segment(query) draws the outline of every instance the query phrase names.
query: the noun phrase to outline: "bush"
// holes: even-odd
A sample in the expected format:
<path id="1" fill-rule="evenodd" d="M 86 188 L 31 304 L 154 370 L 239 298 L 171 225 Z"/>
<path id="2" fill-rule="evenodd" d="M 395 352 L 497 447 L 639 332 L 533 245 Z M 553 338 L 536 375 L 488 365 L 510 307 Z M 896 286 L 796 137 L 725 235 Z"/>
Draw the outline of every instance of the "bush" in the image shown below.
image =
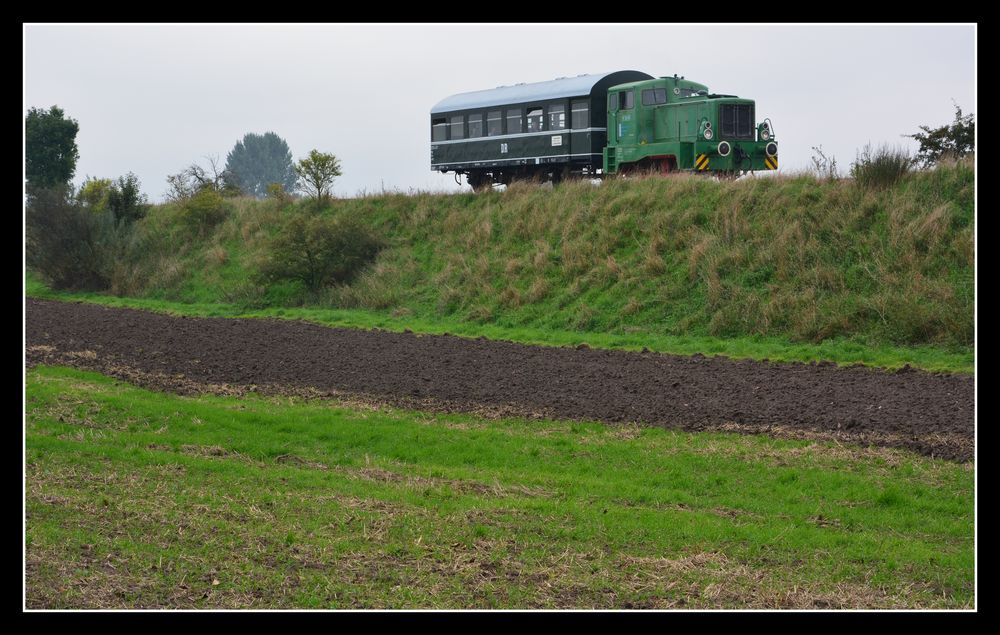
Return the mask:
<path id="1" fill-rule="evenodd" d="M 220 193 L 210 188 L 203 188 L 180 203 L 181 207 L 179 217 L 181 222 L 188 231 L 199 236 L 206 236 L 210 230 L 226 219 L 228 212 L 226 201 Z"/>
<path id="2" fill-rule="evenodd" d="M 367 228 L 355 221 L 345 217 L 334 218 L 307 214 L 300 212 L 290 218 L 274 238 L 267 242 L 265 260 L 261 267 L 260 277 L 265 284 L 293 281 L 301 281 L 309 291 L 315 292 L 326 286 L 350 281 L 368 264 L 373 260 L 383 245 L 382 241 Z"/>
<path id="3" fill-rule="evenodd" d="M 886 188 L 897 182 L 909 172 L 914 164 L 914 160 L 910 153 L 903 148 L 884 146 L 874 150 L 869 143 L 858 153 L 856 161 L 851 165 L 851 176 L 858 185 L 867 188 Z"/>
<path id="4" fill-rule="evenodd" d="M 931 167 L 946 157 L 958 159 L 973 153 L 975 148 L 975 123 L 973 114 L 963 116 L 961 108 L 955 103 L 956 112 L 954 121 L 951 125 L 947 125 L 932 129 L 928 126 L 920 126 L 922 132 L 911 135 L 903 135 L 919 141 L 920 147 L 916 159 L 923 167 Z"/>
<path id="5" fill-rule="evenodd" d="M 281 183 L 272 183 L 267 186 L 267 198 L 275 202 L 279 210 L 294 200 L 292 196 Z"/>
<path id="6" fill-rule="evenodd" d="M 71 196 L 67 187 L 56 187 L 35 192 L 29 201 L 25 212 L 26 250 L 26 265 L 46 278 L 55 289 L 99 291 L 109 289 L 117 262 L 130 242 L 132 227 L 117 225 L 111 210 L 92 211 L 86 208 Z"/>
<path id="7" fill-rule="evenodd" d="M 142 194 L 139 180 L 137 176 L 130 172 L 125 176 L 121 177 L 111 185 L 107 193 L 107 206 L 112 212 L 117 223 L 132 223 L 144 217 L 148 210 L 149 206 L 146 196 Z"/>
<path id="8" fill-rule="evenodd" d="M 113 186 L 113 181 L 110 179 L 103 179 L 93 178 L 88 176 L 77 193 L 76 198 L 78 202 L 88 209 L 95 212 L 102 212 L 107 209 L 110 192 Z"/>

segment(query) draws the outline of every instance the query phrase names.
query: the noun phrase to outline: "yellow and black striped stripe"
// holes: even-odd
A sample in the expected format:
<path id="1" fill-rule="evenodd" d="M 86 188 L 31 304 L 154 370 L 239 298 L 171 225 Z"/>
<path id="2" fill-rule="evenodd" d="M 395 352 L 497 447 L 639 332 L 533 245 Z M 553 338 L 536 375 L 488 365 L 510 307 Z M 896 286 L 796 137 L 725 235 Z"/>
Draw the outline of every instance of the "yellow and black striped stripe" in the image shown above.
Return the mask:
<path id="1" fill-rule="evenodd" d="M 777 169 L 778 165 L 778 159 L 777 155 L 773 156 L 766 156 L 764 160 L 765 164 L 768 169 L 773 170 Z"/>
<path id="2" fill-rule="evenodd" d="M 703 171 L 708 168 L 709 163 L 709 159 L 706 154 L 702 154 L 697 157 L 695 162 L 695 166 L 698 171 Z"/>

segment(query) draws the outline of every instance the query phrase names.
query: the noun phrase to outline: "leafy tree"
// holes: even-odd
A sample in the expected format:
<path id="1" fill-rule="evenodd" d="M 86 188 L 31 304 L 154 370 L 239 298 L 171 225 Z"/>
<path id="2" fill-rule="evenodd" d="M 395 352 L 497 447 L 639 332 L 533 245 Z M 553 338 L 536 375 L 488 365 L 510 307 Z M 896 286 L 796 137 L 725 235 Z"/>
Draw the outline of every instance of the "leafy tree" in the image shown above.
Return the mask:
<path id="1" fill-rule="evenodd" d="M 88 176 L 80 188 L 76 195 L 76 199 L 84 208 L 97 213 L 103 212 L 107 209 L 110 192 L 114 184 L 113 179 L 101 179 Z"/>
<path id="2" fill-rule="evenodd" d="M 29 190 L 35 190 L 67 184 L 74 175 L 79 153 L 75 139 L 80 127 L 76 120 L 66 118 L 62 109 L 53 106 L 48 110 L 32 108 L 28 111 L 25 121 L 26 175 Z"/>
<path id="3" fill-rule="evenodd" d="M 297 176 L 293 164 L 292 155 L 286 142 L 274 132 L 268 132 L 262 135 L 247 133 L 242 140 L 238 141 L 227 157 L 226 170 L 231 173 L 243 192 L 260 199 L 266 196 L 268 186 L 275 183 L 283 186 L 287 192 L 293 190 L 296 184 Z"/>
<path id="4" fill-rule="evenodd" d="M 129 172 L 126 176 L 120 177 L 112 185 L 108 193 L 107 206 L 112 212 L 116 223 L 131 223 L 145 216 L 149 206 L 147 197 L 141 192 L 139 178 L 133 173 Z"/>
<path id="5" fill-rule="evenodd" d="M 920 126 L 922 132 L 911 135 L 903 135 L 917 140 L 920 144 L 920 149 L 915 159 L 924 167 L 930 167 L 946 156 L 960 158 L 973 152 L 975 148 L 975 126 L 973 114 L 963 116 L 961 108 L 955 103 L 956 110 L 955 119 L 952 124 L 933 129 L 928 126 Z"/>
<path id="6" fill-rule="evenodd" d="M 149 206 L 148 199 L 141 191 L 139 179 L 135 174 L 130 172 L 126 176 L 120 177 L 116 180 L 108 179 L 100 179 L 88 177 L 76 195 L 76 199 L 84 208 L 96 213 L 101 213 L 109 209 L 116 223 L 131 223 L 145 216 Z"/>
<path id="7" fill-rule="evenodd" d="M 319 204 L 329 198 L 329 191 L 335 177 L 342 175 L 339 160 L 333 155 L 320 152 L 314 149 L 305 159 L 301 159 L 295 166 L 295 170 L 305 189 L 308 193 L 314 196 Z"/>

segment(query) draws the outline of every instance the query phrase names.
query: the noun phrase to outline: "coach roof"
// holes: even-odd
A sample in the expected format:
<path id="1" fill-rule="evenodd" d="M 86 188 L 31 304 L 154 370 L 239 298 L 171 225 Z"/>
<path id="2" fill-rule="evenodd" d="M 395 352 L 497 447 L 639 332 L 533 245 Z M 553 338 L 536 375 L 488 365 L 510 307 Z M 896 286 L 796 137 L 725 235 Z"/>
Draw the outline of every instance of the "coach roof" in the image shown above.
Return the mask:
<path id="1" fill-rule="evenodd" d="M 620 83 L 640 79 L 634 75 L 646 75 L 635 71 L 616 71 L 600 74 L 583 75 L 527 84 L 519 84 L 512 86 L 503 86 L 493 89 L 457 94 L 446 98 L 435 105 L 431 110 L 432 114 L 504 105 L 588 95 L 602 79 L 621 73 L 633 75 Z M 651 75 L 646 79 L 654 79 Z"/>

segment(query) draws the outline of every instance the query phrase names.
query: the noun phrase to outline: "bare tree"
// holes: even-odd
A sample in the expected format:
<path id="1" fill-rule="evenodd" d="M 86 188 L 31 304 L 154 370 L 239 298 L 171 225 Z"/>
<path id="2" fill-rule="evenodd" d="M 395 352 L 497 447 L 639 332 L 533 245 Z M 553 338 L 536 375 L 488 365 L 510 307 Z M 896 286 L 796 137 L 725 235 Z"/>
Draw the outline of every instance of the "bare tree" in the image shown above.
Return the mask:
<path id="1" fill-rule="evenodd" d="M 166 194 L 167 199 L 173 201 L 184 200 L 204 189 L 210 189 L 224 196 L 236 196 L 242 193 L 231 171 L 220 169 L 218 156 L 205 156 L 208 163 L 208 169 L 204 168 L 198 163 L 193 163 L 179 173 L 167 176 L 167 180 L 169 188 Z"/>

